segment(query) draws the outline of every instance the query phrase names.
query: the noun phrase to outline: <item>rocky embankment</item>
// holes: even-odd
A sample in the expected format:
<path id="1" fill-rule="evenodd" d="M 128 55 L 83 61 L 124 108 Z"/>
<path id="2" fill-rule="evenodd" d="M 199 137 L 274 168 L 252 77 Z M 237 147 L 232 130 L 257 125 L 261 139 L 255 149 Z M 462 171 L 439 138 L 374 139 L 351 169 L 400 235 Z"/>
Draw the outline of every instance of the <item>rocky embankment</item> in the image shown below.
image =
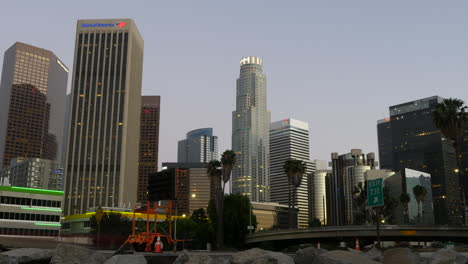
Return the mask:
<path id="1" fill-rule="evenodd" d="M 195 253 L 188 251 L 182 251 L 173 264 L 274 264 L 378 264 L 378 263 L 389 264 L 468 264 L 468 258 L 453 250 L 447 249 L 441 249 L 433 253 L 431 257 L 423 257 L 407 248 L 394 248 L 385 250 L 385 252 L 375 249 L 365 252 L 357 251 L 352 249 L 344 250 L 336 250 L 330 251 L 309 247 L 310 248 L 301 249 L 292 257 L 282 253 L 269 251 L 256 248 L 231 254 L 221 254 L 214 252 Z M 148 263 L 145 256 L 139 254 L 117 255 L 110 258 L 93 250 L 77 246 L 64 244 L 59 244 L 56 249 L 48 250 L 32 248 L 24 248 L 7 251 L 0 253 L 0 264 L 78 264 L 82 263 L 89 264 L 122 264 L 126 263 L 143 264 Z M 147 258 L 158 258 L 157 254 L 149 254 Z"/>

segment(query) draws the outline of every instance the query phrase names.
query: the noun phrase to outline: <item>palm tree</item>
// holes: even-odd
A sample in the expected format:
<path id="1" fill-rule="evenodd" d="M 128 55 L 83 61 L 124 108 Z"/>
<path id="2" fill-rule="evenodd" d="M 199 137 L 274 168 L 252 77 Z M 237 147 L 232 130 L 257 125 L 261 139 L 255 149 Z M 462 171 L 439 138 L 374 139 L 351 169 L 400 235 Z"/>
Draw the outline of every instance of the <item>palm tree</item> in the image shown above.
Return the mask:
<path id="1" fill-rule="evenodd" d="M 218 218 L 216 229 L 216 236 L 217 248 L 221 248 L 223 244 L 223 222 L 221 218 L 223 217 L 222 204 L 224 199 L 221 188 L 222 175 L 221 166 L 221 162 L 217 160 L 213 160 L 208 163 L 207 169 L 207 173 L 210 178 L 211 187 L 213 192 L 213 200 L 215 201 L 215 205 L 216 211 Z"/>
<path id="2" fill-rule="evenodd" d="M 231 174 L 233 168 L 237 161 L 235 152 L 231 150 L 227 150 L 222 154 L 221 161 L 223 169 L 223 193 L 224 195 L 225 188 L 225 184 L 229 181 Z"/>
<path id="3" fill-rule="evenodd" d="M 208 164 L 207 172 L 211 180 L 213 188 L 216 211 L 218 217 L 217 224 L 217 230 L 216 234 L 217 246 L 218 248 L 222 248 L 224 240 L 224 202 L 225 184 L 229 181 L 231 174 L 233 168 L 236 163 L 236 155 L 234 151 L 230 150 L 226 150 L 221 157 L 221 162 L 217 160 L 210 161 Z"/>
<path id="4" fill-rule="evenodd" d="M 287 160 L 283 166 L 284 170 L 287 175 L 288 179 L 288 186 L 289 190 L 288 197 L 288 204 L 290 211 L 290 228 L 294 228 L 293 223 L 293 215 L 291 211 L 294 207 L 296 202 L 296 189 L 300 186 L 302 179 L 304 172 L 305 174 L 306 167 L 305 163 L 301 160 L 297 160 L 291 159 L 293 160 Z"/>
<path id="5" fill-rule="evenodd" d="M 401 193 L 400 198 L 400 202 L 403 206 L 404 210 L 404 223 L 408 223 L 408 205 L 411 199 L 409 194 L 407 193 Z"/>
<path id="6" fill-rule="evenodd" d="M 427 192 L 426 188 L 420 185 L 417 185 L 413 187 L 413 193 L 416 199 L 418 206 L 418 223 L 420 223 L 420 204 L 424 199 L 427 193 Z"/>
<path id="7" fill-rule="evenodd" d="M 461 189 L 464 190 L 464 185 L 466 185 L 464 174 L 464 169 L 461 163 L 462 157 L 462 149 L 465 131 L 465 127 L 468 123 L 468 113 L 466 111 L 467 107 L 462 100 L 454 98 L 449 98 L 438 104 L 432 114 L 433 120 L 436 127 L 440 129 L 442 133 L 446 138 L 450 139 L 455 150 L 457 164 L 457 168 L 455 171 L 458 173 Z M 465 195 L 463 191 L 463 201 L 465 199 Z"/>

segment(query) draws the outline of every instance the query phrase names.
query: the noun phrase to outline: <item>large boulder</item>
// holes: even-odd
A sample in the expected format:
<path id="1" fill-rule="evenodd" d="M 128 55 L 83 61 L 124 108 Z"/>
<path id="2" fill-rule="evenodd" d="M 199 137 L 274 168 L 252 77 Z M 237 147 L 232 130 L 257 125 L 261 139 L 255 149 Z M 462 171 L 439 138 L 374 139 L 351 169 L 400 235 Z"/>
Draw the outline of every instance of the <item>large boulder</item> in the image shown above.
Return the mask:
<path id="1" fill-rule="evenodd" d="M 11 250 L 5 247 L 1 244 L 0 245 L 0 252 L 3 252 Z"/>
<path id="2" fill-rule="evenodd" d="M 53 250 L 42 249 L 32 248 L 22 248 L 0 253 L 0 255 L 8 257 L 10 263 L 16 263 L 20 264 L 25 263 L 49 263 L 52 256 Z"/>
<path id="3" fill-rule="evenodd" d="M 468 258 L 451 249 L 441 249 L 433 253 L 430 264 L 463 264 L 468 263 Z"/>
<path id="4" fill-rule="evenodd" d="M 184 250 L 175 261 L 173 264 L 230 264 L 230 261 L 228 257 L 224 256 L 212 256 L 205 254 L 197 254 L 189 253 L 188 251 Z"/>
<path id="5" fill-rule="evenodd" d="M 290 264 L 294 264 L 294 260 L 290 257 L 284 254 L 277 252 L 268 251 L 256 248 L 244 251 L 234 254 L 232 260 L 231 264 Z"/>
<path id="6" fill-rule="evenodd" d="M 396 263 L 403 264 L 403 263 L 408 264 L 415 264 L 419 263 L 419 256 L 411 251 L 409 248 L 391 248 L 393 249 L 389 249 L 384 252 L 384 264 L 392 264 Z"/>
<path id="7" fill-rule="evenodd" d="M 373 247 L 368 251 L 363 254 L 370 259 L 379 262 L 383 262 L 383 256 L 382 251 L 374 247 Z"/>
<path id="8" fill-rule="evenodd" d="M 9 257 L 4 255 L 0 255 L 0 264 L 8 264 L 12 263 L 10 262 L 10 258 Z"/>
<path id="9" fill-rule="evenodd" d="M 334 251 L 330 251 L 319 255 L 312 264 L 378 264 L 379 262 L 374 261 L 366 257 L 365 254 L 352 252 L 348 251 L 336 250 Z"/>
<path id="10" fill-rule="evenodd" d="M 362 255 L 364 255 L 364 251 L 363 253 L 362 251 L 351 248 L 347 248 L 347 251 L 351 253 Z"/>
<path id="11" fill-rule="evenodd" d="M 86 248 L 72 245 L 63 244 L 59 244 L 57 247 L 55 252 L 51 259 L 50 264 L 78 264 L 82 263 L 89 264 L 100 264 L 104 263 L 107 259 L 105 256 L 94 251 Z"/>
<path id="12" fill-rule="evenodd" d="M 135 264 L 147 264 L 147 262 L 144 256 L 142 255 L 135 255 L 131 254 L 133 255 L 115 255 L 105 262 L 105 264 L 126 264 L 130 263 Z"/>
<path id="13" fill-rule="evenodd" d="M 297 264 L 309 264 L 313 262 L 319 255 L 324 253 L 328 251 L 327 250 L 313 247 L 307 247 L 309 248 L 300 249 L 297 251 L 295 256 L 294 257 L 294 262 Z"/>

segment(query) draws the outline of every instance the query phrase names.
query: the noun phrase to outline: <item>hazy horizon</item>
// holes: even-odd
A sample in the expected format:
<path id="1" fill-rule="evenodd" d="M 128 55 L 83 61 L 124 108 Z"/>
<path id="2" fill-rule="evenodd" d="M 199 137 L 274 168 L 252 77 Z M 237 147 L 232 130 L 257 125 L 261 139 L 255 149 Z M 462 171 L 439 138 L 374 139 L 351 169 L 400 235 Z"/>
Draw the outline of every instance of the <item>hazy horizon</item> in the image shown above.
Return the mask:
<path id="1" fill-rule="evenodd" d="M 69 84 L 72 76 L 76 21 L 80 19 L 134 18 L 145 42 L 142 95 L 161 95 L 161 115 L 159 163 L 177 161 L 177 141 L 185 138 L 187 131 L 210 126 L 219 138 L 219 153 L 231 147 L 231 114 L 235 108 L 236 80 L 239 75 L 239 60 L 245 56 L 260 56 L 263 60 L 263 70 L 267 78 L 268 109 L 272 112 L 272 122 L 291 117 L 309 123 L 311 159 L 329 160 L 331 152 L 347 153 L 353 147 L 378 154 L 376 125 L 378 120 L 389 116 L 388 106 L 432 96 L 455 97 L 468 102 L 468 35 L 466 31 L 468 24 L 468 1 L 455 1 L 445 2 L 429 0 L 379 2 L 368 0 L 344 1 L 235 1 L 223 3 L 216 1 L 180 1 L 142 4 L 136 1 L 93 1 L 67 2 L 54 0 L 45 2 L 27 1 L 4 4 L 0 12 L 3 35 L 0 41 L 0 60 L 3 61 L 3 53 L 17 41 L 52 50 L 70 69 Z"/>

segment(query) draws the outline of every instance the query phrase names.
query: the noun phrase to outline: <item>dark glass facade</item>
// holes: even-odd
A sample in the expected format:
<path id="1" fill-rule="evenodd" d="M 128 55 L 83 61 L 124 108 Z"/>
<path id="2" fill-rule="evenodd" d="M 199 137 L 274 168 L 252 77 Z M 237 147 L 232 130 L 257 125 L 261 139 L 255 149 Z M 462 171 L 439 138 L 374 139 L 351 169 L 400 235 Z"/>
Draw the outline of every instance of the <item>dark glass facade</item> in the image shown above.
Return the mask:
<path id="1" fill-rule="evenodd" d="M 148 178 L 150 173 L 158 172 L 158 163 L 159 135 L 160 113 L 160 96 L 142 96 L 142 104 L 140 126 L 140 142 L 138 172 L 138 181 L 137 202 L 143 203 L 147 201 L 147 194 Z"/>
<path id="2" fill-rule="evenodd" d="M 61 159 L 66 103 L 66 91 L 68 75 L 68 70 L 60 60 L 50 51 L 25 44 L 17 42 L 5 52 L 2 79 L 0 87 L 0 157 L 1 161 L 0 168 L 9 166 L 11 160 L 19 157 L 26 158 L 36 158 L 60 161 Z"/>
<path id="3" fill-rule="evenodd" d="M 392 134 L 390 118 L 386 118 L 388 119 L 379 120 L 377 125 L 378 137 L 379 160 L 381 169 L 393 169 L 393 150 L 392 139 L 391 132 Z"/>
<path id="4" fill-rule="evenodd" d="M 407 168 L 428 173 L 431 175 L 433 201 L 435 214 L 435 223 L 454 225 L 461 224 L 463 220 L 463 203 L 461 199 L 459 180 L 456 171 L 456 162 L 454 150 L 450 141 L 443 138 L 440 130 L 436 128 L 432 120 L 432 112 L 437 104 L 444 99 L 440 97 L 434 96 L 390 107 L 391 136 L 392 148 L 392 153 L 393 165 L 390 169 L 399 172 Z M 379 129 L 379 142 L 390 135 L 387 133 L 383 134 Z M 379 147 L 379 152 L 383 151 Z"/>

